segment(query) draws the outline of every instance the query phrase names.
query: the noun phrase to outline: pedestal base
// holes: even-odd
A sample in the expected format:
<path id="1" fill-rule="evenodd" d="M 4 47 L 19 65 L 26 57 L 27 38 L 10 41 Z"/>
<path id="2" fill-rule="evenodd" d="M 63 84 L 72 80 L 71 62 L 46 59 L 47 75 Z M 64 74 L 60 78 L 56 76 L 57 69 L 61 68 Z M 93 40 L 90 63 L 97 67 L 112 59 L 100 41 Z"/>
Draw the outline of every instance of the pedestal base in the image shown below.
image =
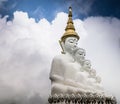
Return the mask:
<path id="1" fill-rule="evenodd" d="M 95 93 L 96 94 L 91 93 L 93 94 L 89 93 L 84 94 L 86 93 L 82 94 L 68 94 L 64 95 L 62 94 L 58 95 L 56 94 L 52 96 L 51 95 L 48 99 L 49 104 L 117 104 L 116 98 L 112 96 L 109 96 L 105 97 L 104 95 L 100 95 L 99 93 L 99 95 Z"/>

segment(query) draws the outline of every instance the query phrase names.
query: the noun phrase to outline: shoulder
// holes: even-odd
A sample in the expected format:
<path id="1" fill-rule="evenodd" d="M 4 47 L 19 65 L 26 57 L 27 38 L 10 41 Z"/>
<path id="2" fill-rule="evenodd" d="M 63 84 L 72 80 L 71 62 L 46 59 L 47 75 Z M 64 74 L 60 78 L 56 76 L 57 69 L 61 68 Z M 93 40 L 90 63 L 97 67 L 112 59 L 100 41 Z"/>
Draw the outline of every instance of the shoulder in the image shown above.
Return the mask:
<path id="1" fill-rule="evenodd" d="M 56 56 L 53 58 L 53 61 L 57 61 L 55 60 L 59 61 L 63 60 L 67 57 L 66 56 L 65 54 L 61 54 Z"/>
<path id="2" fill-rule="evenodd" d="M 53 59 L 53 64 L 54 62 L 57 63 L 55 62 L 64 63 L 70 63 L 74 61 L 74 59 L 66 54 L 62 54 L 55 56 Z"/>

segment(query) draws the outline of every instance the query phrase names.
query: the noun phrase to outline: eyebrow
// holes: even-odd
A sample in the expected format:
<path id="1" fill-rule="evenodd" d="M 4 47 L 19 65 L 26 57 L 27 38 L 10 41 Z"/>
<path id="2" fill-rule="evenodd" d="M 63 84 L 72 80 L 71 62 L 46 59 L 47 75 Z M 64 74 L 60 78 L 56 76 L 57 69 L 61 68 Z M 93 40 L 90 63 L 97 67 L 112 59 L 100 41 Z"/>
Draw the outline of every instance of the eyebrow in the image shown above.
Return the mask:
<path id="1" fill-rule="evenodd" d="M 68 40 L 72 40 L 74 39 L 70 39 Z"/>
<path id="2" fill-rule="evenodd" d="M 76 39 L 75 39 L 73 40 L 78 40 Z"/>
<path id="3" fill-rule="evenodd" d="M 74 41 L 78 39 L 68 39 Z"/>

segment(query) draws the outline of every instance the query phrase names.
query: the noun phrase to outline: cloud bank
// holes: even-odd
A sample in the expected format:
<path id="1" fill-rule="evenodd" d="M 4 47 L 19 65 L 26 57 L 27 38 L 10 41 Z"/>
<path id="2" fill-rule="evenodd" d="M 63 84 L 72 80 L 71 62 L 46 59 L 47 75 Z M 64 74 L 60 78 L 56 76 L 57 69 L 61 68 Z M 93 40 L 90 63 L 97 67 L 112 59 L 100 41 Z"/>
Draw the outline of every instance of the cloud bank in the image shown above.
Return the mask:
<path id="1" fill-rule="evenodd" d="M 7 16 L 0 18 L 0 93 L 0 102 L 8 102 L 12 100 L 20 103 L 21 104 L 33 104 L 31 103 L 37 104 L 41 102 L 47 102 L 47 98 L 50 93 L 50 85 L 49 74 L 52 58 L 56 55 L 60 54 L 61 49 L 60 48 L 58 41 L 62 35 L 63 35 L 67 20 L 67 14 L 62 12 L 57 14 L 55 19 L 51 22 L 44 18 L 40 20 L 37 24 L 33 18 L 29 18 L 27 13 L 20 11 L 15 11 L 14 14 L 14 19 L 11 21 L 6 21 Z M 120 64 L 119 66 L 120 58 L 120 46 L 119 42 L 120 38 L 120 20 L 116 18 L 102 17 L 89 17 L 83 21 L 79 19 L 74 20 L 74 24 L 77 31 L 80 37 L 79 46 L 85 49 L 87 54 L 86 53 L 86 58 L 91 60 L 92 67 L 97 70 L 98 74 L 102 77 L 103 82 L 103 86 L 104 86 L 106 90 L 120 98 L 119 90 L 120 82 L 118 79 L 120 79 L 119 72 L 120 74 Z"/>

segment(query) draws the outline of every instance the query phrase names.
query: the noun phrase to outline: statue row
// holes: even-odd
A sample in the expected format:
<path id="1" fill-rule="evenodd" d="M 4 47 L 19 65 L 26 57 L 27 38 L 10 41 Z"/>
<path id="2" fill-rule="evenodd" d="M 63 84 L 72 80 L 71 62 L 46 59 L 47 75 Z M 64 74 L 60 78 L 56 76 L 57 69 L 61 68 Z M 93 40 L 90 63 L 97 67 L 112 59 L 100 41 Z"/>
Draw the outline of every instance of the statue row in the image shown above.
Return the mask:
<path id="1" fill-rule="evenodd" d="M 85 58 L 86 54 L 85 50 L 82 48 L 80 48 L 77 46 L 79 38 L 80 38 L 76 32 L 75 33 L 75 28 L 73 24 L 74 24 L 72 18 L 72 9 L 73 8 L 69 7 L 68 20 L 66 28 L 65 27 L 65 32 L 61 38 L 60 43 L 62 50 L 61 54 L 54 57 L 52 62 L 50 74 L 51 86 L 51 97 L 49 97 L 49 103 L 57 103 L 56 100 L 58 101 L 62 101 L 59 99 L 62 99 L 68 104 L 72 101 L 76 104 L 76 100 L 78 97 L 77 103 L 82 104 L 89 104 L 90 97 L 91 99 L 99 102 L 93 103 L 91 104 L 100 104 L 99 101 L 101 99 L 101 95 L 103 99 L 104 98 L 107 98 L 103 101 L 108 101 L 104 103 L 105 104 L 114 104 L 112 103 L 108 103 L 109 100 L 106 99 L 110 97 L 106 97 L 110 95 L 106 95 L 103 88 L 101 84 L 101 79 L 97 74 L 95 70 L 91 67 L 91 62 Z M 83 102 L 83 100 L 84 98 L 84 101 L 88 101 L 87 102 Z M 78 96 L 73 96 L 73 94 L 76 95 Z M 62 93 L 63 97 L 59 95 L 61 95 Z M 95 100 L 98 98 L 99 100 Z M 73 104 L 72 102 L 71 104 Z M 58 95 L 60 96 L 57 96 Z"/>
<path id="2" fill-rule="evenodd" d="M 77 46 L 78 40 L 77 38 L 73 36 L 74 37 L 69 37 L 65 38 L 65 40 L 61 42 L 62 50 L 63 48 L 63 54 L 61 54 L 55 57 L 54 58 L 52 62 L 50 76 L 52 88 L 51 89 L 51 94 L 53 94 L 58 93 L 56 94 L 63 93 L 75 93 L 83 91 L 84 92 L 98 92 L 103 93 L 103 89 L 100 84 L 101 80 L 101 78 L 100 77 L 96 75 L 96 71 L 95 70 L 91 68 L 91 64 L 90 61 L 85 59 L 85 57 L 86 53 L 84 49 L 80 48 Z"/>

